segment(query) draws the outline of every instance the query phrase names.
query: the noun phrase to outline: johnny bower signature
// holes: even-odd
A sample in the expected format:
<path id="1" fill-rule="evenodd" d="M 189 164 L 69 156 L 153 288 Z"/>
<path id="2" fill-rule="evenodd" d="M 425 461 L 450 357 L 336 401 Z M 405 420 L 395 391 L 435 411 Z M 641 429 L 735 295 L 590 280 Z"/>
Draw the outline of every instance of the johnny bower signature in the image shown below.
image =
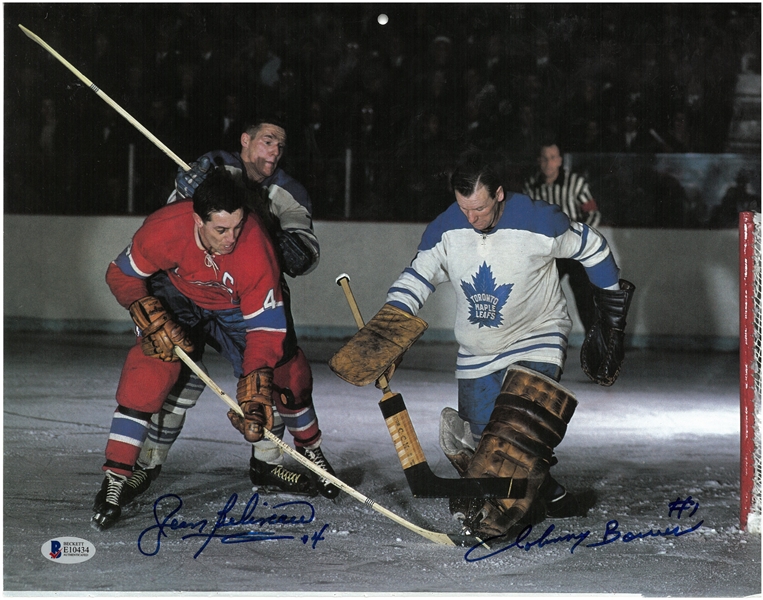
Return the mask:
<path id="1" fill-rule="evenodd" d="M 593 548 L 605 546 L 617 542 L 628 543 L 638 539 L 643 539 L 655 537 L 680 537 L 693 532 L 700 528 L 704 522 L 704 519 L 684 529 L 679 525 L 666 527 L 662 529 L 643 531 L 621 531 L 618 520 L 614 519 L 607 522 L 604 532 L 600 539 L 583 545 L 591 534 L 590 530 L 554 536 L 555 524 L 550 524 L 540 536 L 530 540 L 533 529 L 532 525 L 527 526 L 519 532 L 514 540 L 502 547 L 495 549 L 491 547 L 491 551 L 485 554 L 478 554 L 479 550 L 485 547 L 481 544 L 475 545 L 468 550 L 464 557 L 467 562 L 475 562 L 487 559 L 513 549 L 529 552 L 534 548 L 542 548 L 547 545 L 570 543 L 571 554 L 580 546 L 587 548 Z M 677 520 L 684 516 L 693 517 L 699 508 L 699 502 L 689 496 L 685 499 L 679 497 L 674 501 L 668 503 L 668 516 L 672 517 L 675 512 Z M 489 544 L 499 539 L 499 537 L 484 540 L 484 544 Z"/>

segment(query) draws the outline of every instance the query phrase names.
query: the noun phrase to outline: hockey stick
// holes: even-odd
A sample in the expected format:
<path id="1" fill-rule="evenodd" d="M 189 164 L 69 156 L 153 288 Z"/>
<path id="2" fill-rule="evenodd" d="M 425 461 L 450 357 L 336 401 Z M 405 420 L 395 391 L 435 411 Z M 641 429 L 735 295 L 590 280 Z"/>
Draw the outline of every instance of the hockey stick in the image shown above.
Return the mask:
<path id="1" fill-rule="evenodd" d="M 523 498 L 526 491 L 527 479 L 497 478 L 464 478 L 458 479 L 442 478 L 434 474 L 428 463 L 410 418 L 402 394 L 391 392 L 386 375 L 381 375 L 377 381 L 384 394 L 379 404 L 413 496 L 431 498 L 435 497 L 498 498 Z M 349 284 L 349 274 L 340 274 L 335 282 L 342 287 L 352 312 L 358 328 L 362 329 L 365 324 Z"/>
<path id="2" fill-rule="evenodd" d="M 113 108 L 149 139 L 154 144 L 168 156 L 177 164 L 187 172 L 191 167 L 181 159 L 117 103 L 73 66 L 38 36 L 23 26 L 19 24 L 20 29 L 31 39 L 40 45 L 65 66 L 87 86 L 109 105 Z"/>
<path id="3" fill-rule="evenodd" d="M 275 444 L 295 460 L 321 477 L 328 480 L 337 487 L 362 503 L 402 526 L 440 545 L 457 546 L 472 546 L 483 543 L 481 539 L 470 536 L 445 534 L 428 530 L 415 525 L 376 503 L 328 472 L 301 455 L 268 430 L 263 429 L 264 437 Z M 212 390 L 233 410 L 243 417 L 243 411 L 233 399 L 221 388 L 192 360 L 188 354 L 176 345 L 174 350 L 178 357 Z"/>

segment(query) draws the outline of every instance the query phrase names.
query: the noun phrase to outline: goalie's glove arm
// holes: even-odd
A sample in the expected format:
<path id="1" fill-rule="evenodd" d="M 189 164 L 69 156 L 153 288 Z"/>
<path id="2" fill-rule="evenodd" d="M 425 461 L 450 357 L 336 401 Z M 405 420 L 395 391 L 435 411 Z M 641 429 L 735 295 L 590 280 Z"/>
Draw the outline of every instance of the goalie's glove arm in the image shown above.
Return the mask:
<path id="1" fill-rule="evenodd" d="M 580 356 L 582 370 L 593 381 L 604 386 L 611 386 L 618 377 L 624 358 L 624 346 L 626 319 L 635 289 L 634 283 L 620 279 L 617 290 L 602 289 L 592 286 L 596 313 L 595 319 L 582 344 Z"/>

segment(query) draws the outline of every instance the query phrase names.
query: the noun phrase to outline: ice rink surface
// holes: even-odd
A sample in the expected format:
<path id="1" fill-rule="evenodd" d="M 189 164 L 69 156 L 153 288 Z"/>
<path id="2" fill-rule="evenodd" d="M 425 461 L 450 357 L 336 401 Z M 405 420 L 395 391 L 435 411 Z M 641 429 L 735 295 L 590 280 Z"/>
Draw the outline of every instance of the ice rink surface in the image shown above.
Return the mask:
<path id="1" fill-rule="evenodd" d="M 124 595 L 131 592 L 269 595 L 484 595 L 615 594 L 660 597 L 740 597 L 761 594 L 761 536 L 739 531 L 739 424 L 738 359 L 734 353 L 688 353 L 630 350 L 619 381 L 609 389 L 589 383 L 580 369 L 577 348 L 571 348 L 562 383 L 576 394 L 580 404 L 556 453 L 559 462 L 551 472 L 571 490 L 595 489 L 599 501 L 586 517 L 542 522 L 520 540 L 487 550 L 438 545 L 398 525 L 345 493 L 335 500 L 254 493 L 248 478 L 249 447 L 226 419 L 226 406 L 208 389 L 200 398 L 158 479 L 112 529 L 100 533 L 91 528 L 92 502 L 102 480 L 103 453 L 115 404 L 114 396 L 130 335 L 6 334 L 4 348 L 3 574 L 5 595 Z M 459 526 L 449 515 L 447 499 L 413 498 L 377 404 L 382 393 L 374 387 L 356 388 L 338 379 L 325 364 L 341 342 L 302 342 L 314 366 L 315 400 L 323 434 L 323 449 L 339 478 L 380 505 L 422 528 L 456 534 Z M 457 477 L 438 445 L 439 413 L 444 406 L 456 406 L 455 346 L 419 343 L 410 351 L 392 381 L 392 388 L 402 394 L 432 470 L 441 477 Z M 46 559 L 42 551 L 45 542 L 68 536 L 91 542 L 96 553 L 86 562 L 65 565 Z M 205 361 L 214 380 L 233 396 L 237 384 L 227 364 L 209 349 Z M 234 543 L 232 535 L 248 531 L 270 532 L 273 539 Z M 213 528 L 227 504 L 228 518 L 249 524 Z M 264 523 L 272 515 L 283 515 L 283 525 Z"/>

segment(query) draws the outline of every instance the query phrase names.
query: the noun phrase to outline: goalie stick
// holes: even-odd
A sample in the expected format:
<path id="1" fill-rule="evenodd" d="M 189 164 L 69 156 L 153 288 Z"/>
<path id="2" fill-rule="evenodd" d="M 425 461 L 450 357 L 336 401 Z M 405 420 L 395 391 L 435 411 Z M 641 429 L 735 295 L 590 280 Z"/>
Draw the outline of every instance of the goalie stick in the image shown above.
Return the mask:
<path id="1" fill-rule="evenodd" d="M 402 395 L 391 391 L 385 374 L 376 381 L 384 393 L 379 405 L 391 436 L 410 489 L 414 497 L 429 498 L 459 497 L 468 498 L 524 498 L 527 483 L 526 479 L 498 478 L 467 478 L 455 479 L 438 477 L 430 468 L 411 421 Z M 359 330 L 364 327 L 364 322 L 349 284 L 350 276 L 344 273 L 337 277 L 336 283 L 342 287 Z"/>
<path id="2" fill-rule="evenodd" d="M 478 545 L 485 546 L 481 539 L 471 536 L 440 533 L 422 528 L 406 520 L 375 502 L 301 455 L 268 430 L 264 428 L 263 432 L 265 437 L 298 462 L 321 477 L 326 479 L 343 491 L 365 505 L 411 531 L 440 545 L 472 547 Z M 179 347 L 175 346 L 174 350 L 178 357 L 211 389 L 233 410 L 243 417 L 243 411 L 233 399 L 221 388 Z"/>

